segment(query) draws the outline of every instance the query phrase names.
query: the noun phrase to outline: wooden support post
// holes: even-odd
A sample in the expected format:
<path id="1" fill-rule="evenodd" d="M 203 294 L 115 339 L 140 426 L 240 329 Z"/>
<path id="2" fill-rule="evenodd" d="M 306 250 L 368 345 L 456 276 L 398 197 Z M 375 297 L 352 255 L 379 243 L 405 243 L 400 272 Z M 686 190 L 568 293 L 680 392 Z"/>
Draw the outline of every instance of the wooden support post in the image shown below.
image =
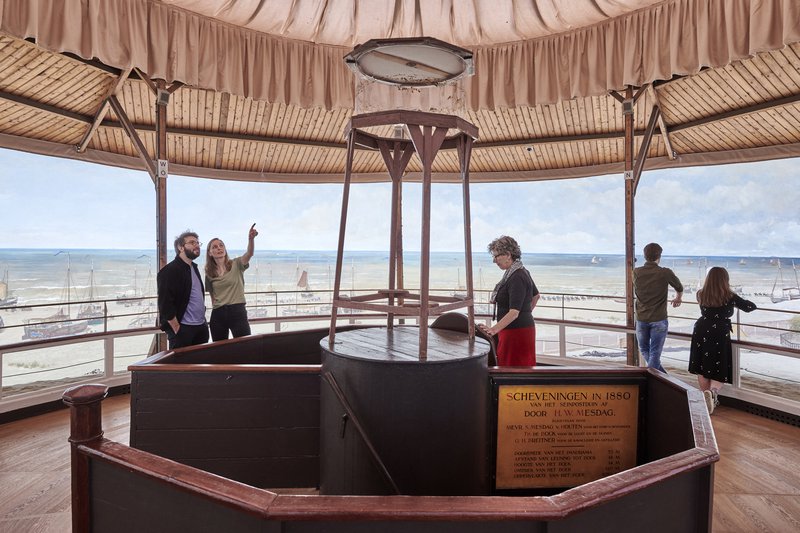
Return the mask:
<path id="1" fill-rule="evenodd" d="M 167 240 L 167 182 L 168 172 L 159 172 L 156 185 L 157 199 L 157 250 L 159 262 L 159 269 L 167 265 L 167 250 L 166 246 Z M 166 115 L 166 105 L 156 102 L 155 108 L 156 138 L 156 160 L 168 160 L 167 148 Z M 166 84 L 164 80 L 157 80 L 157 86 L 159 90 L 166 90 Z"/>
<path id="2" fill-rule="evenodd" d="M 658 106 L 653 106 L 647 128 L 641 143 L 639 152 L 636 160 L 629 171 L 629 160 L 633 153 L 633 114 L 625 115 L 625 130 L 626 134 L 625 155 L 625 178 L 626 248 L 626 306 L 627 327 L 635 327 L 633 277 L 633 270 L 635 266 L 635 235 L 634 212 L 635 196 L 645 161 L 647 157 L 650 144 L 660 112 Z M 628 365 L 638 366 L 638 345 L 635 335 L 628 334 L 628 339 L 626 357 Z M 631 134 L 631 140 L 628 144 L 628 134 L 630 128 Z"/>
<path id="3" fill-rule="evenodd" d="M 469 178 L 469 168 L 473 138 L 466 136 L 460 136 L 458 146 L 458 154 L 462 181 L 463 203 L 464 235 L 465 257 L 465 268 L 467 299 L 471 302 L 467 309 L 468 319 L 468 333 L 471 340 L 475 335 L 475 326 L 473 274 L 471 238 L 471 218 L 470 201 Z"/>
<path id="4" fill-rule="evenodd" d="M 401 186 L 401 177 L 391 176 L 392 182 L 392 187 L 390 209 L 391 209 L 390 226 L 389 265 L 389 282 L 388 287 L 390 291 L 397 290 L 396 278 L 397 258 L 397 228 L 400 223 L 401 212 L 396 208 L 399 195 L 399 190 Z M 394 314 L 391 312 L 387 314 L 387 327 L 392 330 L 394 322 Z M 394 292 L 391 292 L 388 299 L 388 305 L 391 306 L 395 305 L 395 299 Z"/>
<path id="5" fill-rule="evenodd" d="M 624 174 L 625 190 L 625 248 L 626 256 L 625 263 L 626 285 L 626 327 L 631 329 L 635 328 L 634 304 L 633 271 L 635 264 L 634 198 L 635 194 L 635 183 L 633 173 L 634 132 L 633 95 L 632 87 L 627 87 L 626 92 L 626 99 L 630 104 L 629 112 L 623 110 L 625 131 L 624 144 L 624 154 L 625 170 Z M 628 365 L 638 366 L 638 355 L 636 334 L 627 334 L 626 360 Z"/>
<path id="6" fill-rule="evenodd" d="M 99 442 L 103 435 L 101 412 L 101 401 L 107 396 L 108 386 L 96 384 L 76 386 L 66 390 L 62 397 L 63 402 L 70 407 L 70 434 L 69 439 L 71 451 L 71 494 L 72 531 L 78 532 L 91 531 L 89 490 L 90 488 L 88 458 L 78 452 L 78 446 L 85 444 L 90 444 Z"/>
<path id="7" fill-rule="evenodd" d="M 424 148 L 420 151 L 418 145 L 418 152 L 423 162 L 423 172 L 421 218 L 420 291 L 419 339 L 419 360 L 427 360 L 427 346 L 428 334 L 430 258 L 430 227 L 432 176 L 432 163 L 435 155 L 432 145 L 432 126 L 424 126 L 423 131 L 423 140 L 421 144 Z"/>
<path id="8" fill-rule="evenodd" d="M 163 268 L 168 263 L 167 250 L 167 187 L 168 169 L 158 168 L 155 186 L 156 198 L 156 213 L 157 227 L 156 244 L 159 269 Z M 166 117 L 167 105 L 164 101 L 160 103 L 157 97 L 155 106 L 156 146 L 156 160 L 168 161 L 167 144 L 167 128 Z M 158 342 L 159 351 L 167 349 L 167 340 L 165 335 L 158 335 Z M 156 81 L 158 91 L 164 91 L 167 83 L 163 80 Z"/>
<path id="9" fill-rule="evenodd" d="M 332 351 L 334 347 L 335 333 L 338 310 L 336 302 L 340 297 L 341 280 L 343 261 L 343 255 L 350 187 L 355 143 L 354 134 L 353 130 L 349 130 L 347 142 L 347 152 L 341 212 L 339 232 L 339 237 L 337 249 L 337 260 L 335 272 L 334 288 L 332 297 L 331 318 L 329 333 L 329 346 Z"/>
<path id="10" fill-rule="evenodd" d="M 396 271 L 398 267 L 398 248 L 402 250 L 402 245 L 398 245 L 398 239 L 403 237 L 399 229 L 402 224 L 402 211 L 399 207 L 400 190 L 402 186 L 402 176 L 414 152 L 412 143 L 400 139 L 393 142 L 389 142 L 383 139 L 378 140 L 377 144 L 388 170 L 392 183 L 390 235 L 389 266 L 389 290 L 397 289 L 396 278 Z M 392 329 L 394 320 L 394 314 L 390 312 L 387 316 L 387 328 Z M 388 299 L 388 305 L 392 307 L 395 303 L 394 293 L 390 293 Z"/>
<path id="11" fill-rule="evenodd" d="M 441 127 L 409 125 L 409 132 L 417 152 L 422 162 L 423 168 L 422 193 L 420 267 L 420 302 L 419 325 L 419 360 L 427 360 L 427 352 L 430 280 L 430 228 L 432 167 L 434 160 L 446 136 L 447 128 Z"/>
<path id="12" fill-rule="evenodd" d="M 402 219 L 402 198 L 403 190 L 401 185 L 397 191 L 397 202 L 393 207 L 398 213 L 398 223 L 396 229 L 395 239 L 396 245 L 396 285 L 398 290 L 404 290 L 404 265 Z M 398 296 L 397 304 L 401 306 L 405 303 L 404 296 Z M 401 326 L 405 324 L 405 318 L 400 318 L 398 322 Z"/>

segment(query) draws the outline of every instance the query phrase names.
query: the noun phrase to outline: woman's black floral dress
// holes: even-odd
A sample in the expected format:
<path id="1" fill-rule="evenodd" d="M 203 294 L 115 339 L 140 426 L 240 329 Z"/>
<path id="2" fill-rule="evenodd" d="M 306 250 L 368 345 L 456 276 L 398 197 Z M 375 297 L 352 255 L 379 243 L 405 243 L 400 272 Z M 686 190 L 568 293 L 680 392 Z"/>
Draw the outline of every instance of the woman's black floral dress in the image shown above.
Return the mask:
<path id="1" fill-rule="evenodd" d="M 708 307 L 700 306 L 702 316 L 695 323 L 691 344 L 688 371 L 693 374 L 699 374 L 709 379 L 720 382 L 728 383 L 732 382 L 732 351 L 730 334 L 732 329 L 730 319 L 733 315 L 735 307 L 747 312 L 757 309 L 755 304 L 734 294 L 730 301 L 726 305 L 719 307 Z"/>

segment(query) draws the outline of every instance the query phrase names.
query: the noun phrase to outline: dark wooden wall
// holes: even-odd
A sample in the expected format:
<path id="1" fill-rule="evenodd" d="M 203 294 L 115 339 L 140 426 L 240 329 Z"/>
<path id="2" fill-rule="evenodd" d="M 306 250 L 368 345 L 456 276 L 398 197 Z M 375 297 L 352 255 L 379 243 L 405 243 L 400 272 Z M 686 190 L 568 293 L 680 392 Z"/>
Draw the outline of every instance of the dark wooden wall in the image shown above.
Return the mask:
<path id="1" fill-rule="evenodd" d="M 320 382 L 318 366 L 303 369 L 296 365 L 319 365 L 319 342 L 328 333 L 327 329 L 254 336 L 182 350 L 156 358 L 156 363 L 131 366 L 131 446 L 188 465 L 258 487 L 278 488 L 291 487 L 317 487 L 319 477 L 319 410 Z M 263 365 L 287 365 L 269 368 Z M 200 366 L 214 363 L 214 368 Z"/>
<path id="2" fill-rule="evenodd" d="M 258 487 L 317 487 L 319 475 L 319 404 L 320 382 L 318 373 L 272 372 L 240 372 L 218 373 L 190 372 L 143 372 L 133 374 L 131 392 L 131 446 L 194 467 Z"/>
<path id="3" fill-rule="evenodd" d="M 646 416 L 644 421 L 647 425 L 644 429 L 645 441 L 643 462 L 650 462 L 691 448 L 695 445 L 691 418 L 685 390 L 676 386 L 672 382 L 652 379 L 647 381 L 647 389 Z"/>
<path id="4" fill-rule="evenodd" d="M 101 460 L 92 460 L 90 469 L 91 505 L 91 531 L 96 532 L 132 533 L 151 532 L 277 532 L 281 531 L 279 524 L 269 525 L 256 515 L 248 514 L 212 499 L 204 498 L 196 493 L 181 490 L 173 485 L 161 483 L 154 479 L 136 474 L 115 464 L 107 463 Z"/>

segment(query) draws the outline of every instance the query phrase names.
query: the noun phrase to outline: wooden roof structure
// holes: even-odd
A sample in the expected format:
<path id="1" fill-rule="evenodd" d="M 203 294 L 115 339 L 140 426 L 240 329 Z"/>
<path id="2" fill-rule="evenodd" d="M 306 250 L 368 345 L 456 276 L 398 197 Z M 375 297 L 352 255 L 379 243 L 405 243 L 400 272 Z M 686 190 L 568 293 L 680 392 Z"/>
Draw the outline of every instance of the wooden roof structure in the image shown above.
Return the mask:
<path id="1" fill-rule="evenodd" d="M 95 44 L 88 53 L 68 42 L 54 46 L 46 35 L 41 13 L 19 13 L 22 2 L 7 0 L 0 22 L 0 146 L 143 170 L 142 150 L 151 161 L 156 158 L 155 75 L 123 56 L 115 65 L 90 54 L 104 55 Z M 669 71 L 664 79 L 649 79 L 634 88 L 634 150 L 638 153 L 654 109 L 660 110 L 643 165 L 648 169 L 767 159 L 800 155 L 800 16 L 796 3 L 773 0 L 738 2 L 752 11 L 768 6 L 784 33 L 757 46 L 773 46 L 733 61 L 718 57 L 719 66 L 697 68 L 697 72 Z M 353 111 L 346 98 L 330 98 L 327 105 L 301 105 L 289 94 L 271 101 L 235 92 L 188 84 L 183 79 L 166 79 L 166 88 L 171 94 L 165 110 L 167 157 L 171 174 L 238 180 L 309 183 L 342 181 L 345 163 L 344 129 Z M 480 130 L 471 163 L 472 182 L 513 181 L 577 177 L 623 172 L 624 164 L 623 84 L 607 90 L 567 88 L 585 95 L 551 101 L 553 94 L 528 97 L 543 103 L 501 106 L 498 87 L 486 87 L 486 78 L 497 78 L 479 58 L 489 45 L 476 41 L 476 73 L 465 118 Z M 358 150 L 353 165 L 353 181 L 389 181 L 378 151 Z M 436 159 L 434 181 L 459 181 L 458 159 L 452 151 Z M 332 47 L 330 69 L 342 69 L 339 93 L 351 91 L 353 78 L 342 64 L 347 42 L 332 45 L 310 44 Z M 627 0 L 632 9 L 651 10 L 669 4 L 705 4 L 698 0 Z M 181 15 L 192 2 L 148 0 L 134 0 L 152 11 L 159 7 Z M 407 169 L 408 179 L 419 179 L 422 163 L 414 158 Z M 141 148 L 125 133 L 126 119 L 141 139 Z M 41 12 L 65 1 L 35 1 Z M 120 0 L 93 0 L 99 11 Z M 205 23 L 231 24 L 193 13 Z M 528 87 L 504 98 L 520 101 Z M 681 53 L 690 53 L 690 43 L 679 43 Z M 611 20 L 624 19 L 628 12 Z"/>

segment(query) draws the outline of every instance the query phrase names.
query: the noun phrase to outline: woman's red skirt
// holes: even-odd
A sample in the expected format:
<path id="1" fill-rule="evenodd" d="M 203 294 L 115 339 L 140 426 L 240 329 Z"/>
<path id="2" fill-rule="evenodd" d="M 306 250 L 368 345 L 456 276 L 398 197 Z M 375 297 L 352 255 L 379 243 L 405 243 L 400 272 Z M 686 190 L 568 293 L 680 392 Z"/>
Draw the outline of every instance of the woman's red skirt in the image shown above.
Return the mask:
<path id="1" fill-rule="evenodd" d="M 498 366 L 519 366 L 526 367 L 535 366 L 536 362 L 535 347 L 535 326 L 531 326 L 523 328 L 504 329 L 497 333 L 497 354 Z"/>

